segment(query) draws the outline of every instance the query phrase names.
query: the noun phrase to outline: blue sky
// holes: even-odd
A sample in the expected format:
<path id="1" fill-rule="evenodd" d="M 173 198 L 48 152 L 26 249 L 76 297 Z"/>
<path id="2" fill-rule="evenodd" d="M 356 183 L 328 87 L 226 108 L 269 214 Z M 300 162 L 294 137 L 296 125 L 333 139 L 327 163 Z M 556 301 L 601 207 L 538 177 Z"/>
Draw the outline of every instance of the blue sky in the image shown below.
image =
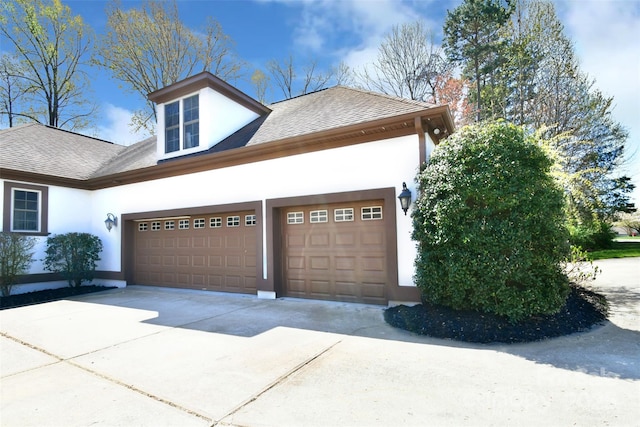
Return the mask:
<path id="1" fill-rule="evenodd" d="M 248 64 L 245 81 L 237 82 L 236 86 L 250 95 L 254 95 L 248 79 L 255 68 L 263 68 L 269 59 L 281 60 L 291 55 L 300 65 L 315 59 L 322 68 L 343 62 L 355 69 L 374 60 L 381 41 L 392 26 L 421 19 L 432 29 L 437 43 L 441 40 L 446 10 L 457 7 L 459 0 L 177 0 L 181 16 L 186 24 L 196 30 L 205 24 L 207 16 L 212 16 L 222 25 L 223 31 L 233 39 L 238 56 Z M 565 27 L 565 33 L 572 39 L 583 70 L 596 80 L 596 86 L 606 94 L 615 98 L 614 117 L 630 131 L 627 151 L 629 159 L 622 171 L 634 177 L 635 184 L 640 187 L 640 46 L 640 0 L 555 0 L 558 14 Z M 130 143 L 141 139 L 145 135 L 131 135 L 127 125 L 132 111 L 143 106 L 143 99 L 122 90 L 105 72 L 92 71 L 92 88 L 100 109 L 100 115 L 92 134 L 118 143 Z M 99 34 L 106 32 L 105 0 L 63 0 Z M 124 8 L 140 6 L 138 1 L 121 0 Z M 636 204 L 640 204 L 640 188 L 634 193 Z"/>

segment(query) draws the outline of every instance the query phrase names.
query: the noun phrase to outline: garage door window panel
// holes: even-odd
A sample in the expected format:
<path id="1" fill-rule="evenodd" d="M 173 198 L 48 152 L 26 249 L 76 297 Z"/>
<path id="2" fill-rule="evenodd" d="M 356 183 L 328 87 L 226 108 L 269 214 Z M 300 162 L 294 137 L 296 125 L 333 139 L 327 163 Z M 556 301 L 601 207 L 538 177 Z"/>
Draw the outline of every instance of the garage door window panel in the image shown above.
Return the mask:
<path id="1" fill-rule="evenodd" d="M 334 221 L 337 222 L 349 222 L 354 221 L 354 209 L 352 208 L 341 208 L 339 209 L 335 209 L 334 212 Z"/>
<path id="2" fill-rule="evenodd" d="M 361 217 L 363 221 L 374 220 L 381 220 L 383 219 L 382 208 L 381 206 L 375 206 L 371 207 L 363 207 L 361 211 Z"/>
<path id="3" fill-rule="evenodd" d="M 328 211 L 326 210 L 316 210 L 310 212 L 310 222 L 313 223 L 324 223 L 328 222 Z"/>
<path id="4" fill-rule="evenodd" d="M 287 224 L 303 224 L 304 222 L 304 212 L 291 212 L 287 213 Z"/>

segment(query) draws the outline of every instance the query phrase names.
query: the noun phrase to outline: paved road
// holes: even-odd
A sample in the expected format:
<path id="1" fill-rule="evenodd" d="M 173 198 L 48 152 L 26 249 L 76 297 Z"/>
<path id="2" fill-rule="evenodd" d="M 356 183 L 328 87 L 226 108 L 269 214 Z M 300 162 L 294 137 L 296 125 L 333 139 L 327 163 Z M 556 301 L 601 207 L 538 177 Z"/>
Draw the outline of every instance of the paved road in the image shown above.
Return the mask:
<path id="1" fill-rule="evenodd" d="M 248 296 L 140 287 L 134 287 L 0 312 L 0 426 L 201 426 L 222 425 L 245 426 L 430 426 L 513 426 L 637 426 L 640 414 L 640 258 L 597 262 L 603 271 L 595 286 L 609 297 L 612 305 L 611 321 L 592 331 L 537 343 L 510 345 L 474 345 L 418 336 L 385 325 L 381 307 L 362 305 L 286 299 L 261 300 Z"/>

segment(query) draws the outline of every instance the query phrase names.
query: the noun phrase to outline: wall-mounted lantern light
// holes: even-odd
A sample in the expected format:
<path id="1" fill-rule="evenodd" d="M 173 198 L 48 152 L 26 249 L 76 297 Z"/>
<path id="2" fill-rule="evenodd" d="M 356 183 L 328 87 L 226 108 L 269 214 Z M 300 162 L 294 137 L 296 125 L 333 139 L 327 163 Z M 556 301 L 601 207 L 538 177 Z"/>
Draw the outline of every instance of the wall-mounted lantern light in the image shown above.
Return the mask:
<path id="1" fill-rule="evenodd" d="M 113 227 L 117 226 L 117 217 L 111 213 L 107 213 L 107 218 L 104 222 L 107 229 L 110 232 Z"/>
<path id="2" fill-rule="evenodd" d="M 405 214 L 406 215 L 410 205 L 411 201 L 411 195 L 412 197 L 411 191 L 407 188 L 406 183 L 407 182 L 403 182 L 403 189 L 399 196 L 398 195 L 399 202 L 400 200 L 401 207 Z"/>

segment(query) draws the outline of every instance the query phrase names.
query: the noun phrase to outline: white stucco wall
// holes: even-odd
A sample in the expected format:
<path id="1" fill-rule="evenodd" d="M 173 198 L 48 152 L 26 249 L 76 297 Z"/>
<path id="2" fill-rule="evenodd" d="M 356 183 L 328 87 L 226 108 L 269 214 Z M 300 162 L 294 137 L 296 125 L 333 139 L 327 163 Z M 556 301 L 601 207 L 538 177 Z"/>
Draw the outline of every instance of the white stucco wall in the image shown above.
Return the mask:
<path id="1" fill-rule="evenodd" d="M 406 182 L 415 202 L 417 192 L 415 179 L 419 166 L 418 136 L 403 137 L 298 155 L 243 165 L 93 191 L 76 190 L 53 186 L 49 186 L 49 231 L 53 234 L 74 231 L 92 233 L 101 238 L 104 249 L 97 270 L 121 272 L 121 223 L 109 233 L 103 223 L 108 213 L 113 213 L 121 222 L 122 215 L 140 212 L 257 201 L 262 201 L 264 207 L 267 199 L 395 187 L 397 196 L 402 189 L 402 183 Z M 410 213 L 405 216 L 400 207 L 396 199 L 399 285 L 413 286 L 414 261 L 416 254 L 416 247 L 410 236 L 412 227 Z M 41 242 L 37 249 L 36 258 L 41 260 L 44 256 L 46 238 L 38 238 Z M 36 261 L 29 273 L 45 273 L 41 261 Z M 266 270 L 266 251 L 263 260 L 266 277 L 273 273 Z M 429 154 L 434 146 L 427 137 Z"/>
<path id="2" fill-rule="evenodd" d="M 120 218 L 123 214 L 170 209 L 245 202 L 258 200 L 264 203 L 268 199 L 392 187 L 396 188 L 396 196 L 402 189 L 402 183 L 406 181 L 415 201 L 416 189 L 414 179 L 418 170 L 418 138 L 416 135 L 280 158 L 272 160 L 129 185 L 97 191 L 92 194 L 92 229 L 102 238 L 105 250 L 100 270 L 120 271 L 120 234 L 117 229 L 108 234 L 103 223 L 107 213 L 111 212 Z M 399 285 L 412 287 L 413 265 L 416 253 L 415 244 L 411 239 L 411 216 L 405 216 L 396 202 L 397 217 Z"/>

